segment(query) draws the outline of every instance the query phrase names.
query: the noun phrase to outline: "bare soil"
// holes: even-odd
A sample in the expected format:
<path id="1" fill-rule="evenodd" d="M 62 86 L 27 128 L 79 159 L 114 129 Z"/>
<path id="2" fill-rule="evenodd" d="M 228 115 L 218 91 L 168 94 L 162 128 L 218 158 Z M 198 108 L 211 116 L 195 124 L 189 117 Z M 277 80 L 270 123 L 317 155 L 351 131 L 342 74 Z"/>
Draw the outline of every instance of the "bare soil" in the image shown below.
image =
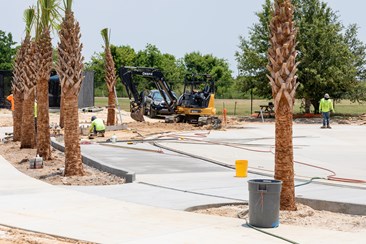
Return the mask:
<path id="1" fill-rule="evenodd" d="M 0 142 L 0 154 L 12 164 L 16 168 L 25 174 L 48 183 L 58 185 L 100 185 L 123 184 L 125 180 L 115 176 L 84 165 L 86 174 L 82 177 L 65 177 L 63 174 L 64 162 L 64 154 L 56 150 L 52 150 L 53 159 L 44 162 L 44 167 L 41 169 L 30 169 L 29 159 L 36 157 L 36 149 L 24 149 L 20 150 L 19 142 L 12 142 L 11 140 L 5 144 Z M 289 212 L 281 211 L 280 216 L 280 220 L 282 224 L 286 224 L 317 227 L 322 228 L 345 231 L 360 231 L 366 229 L 366 216 L 354 216 L 315 210 L 303 205 L 298 205 L 298 211 L 294 212 Z M 135 122 L 129 117 L 127 112 L 122 112 L 123 118 L 123 123 L 128 125 L 128 130 L 114 131 L 105 132 L 105 137 L 98 137 L 90 141 L 87 136 L 80 136 L 81 143 L 86 143 L 106 140 L 116 135 L 118 140 L 133 139 L 140 139 L 153 134 L 178 131 L 187 131 L 201 129 L 189 124 L 168 124 L 158 119 L 152 119 L 146 118 L 145 122 Z M 4 226 L 0 226 L 0 243 L 10 244 L 37 243 L 87 243 L 80 241 L 55 237 L 46 234 L 30 232 Z M 229 205 L 218 208 L 214 208 L 199 210 L 194 212 L 229 217 L 246 217 L 241 214 L 246 210 L 247 206 L 234 206 Z M 229 117 L 226 123 L 221 130 L 231 127 L 242 127 L 249 123 L 262 123 L 259 118 L 251 117 Z M 332 123 L 359 125 L 366 125 L 366 115 L 362 116 L 346 118 L 332 118 Z M 80 125 L 89 125 L 91 116 L 94 115 L 106 121 L 107 115 L 106 109 L 99 112 L 91 113 L 80 112 L 79 117 Z M 8 110 L 0 109 L 0 127 L 12 126 L 12 113 Z M 64 132 L 56 128 L 59 120 L 59 113 L 55 113 L 50 113 L 50 122 L 52 127 L 51 134 L 58 136 Z M 321 123 L 321 118 L 296 118 L 293 122 L 302 124 Z M 275 119 L 266 119 L 266 123 L 273 123 Z M 207 127 L 204 129 L 211 129 Z"/>
<path id="2" fill-rule="evenodd" d="M 37 233 L 23 230 L 15 228 L 11 228 L 6 226 L 1 226 L 0 224 L 0 243 L 5 244 L 29 244 L 27 243 L 36 244 L 91 244 L 91 242 L 87 242 L 76 240 L 69 239 L 67 238 L 57 237 L 41 233 Z"/>
<path id="3" fill-rule="evenodd" d="M 296 226 L 313 227 L 322 229 L 333 230 L 348 232 L 358 232 L 366 230 L 366 216 L 360 216 L 337 213 L 326 211 L 321 211 L 315 210 L 308 206 L 301 204 L 297 204 L 297 211 L 280 211 L 280 224 L 294 225 Z M 248 205 L 224 205 L 224 206 L 212 208 L 207 208 L 193 211 L 193 212 L 202 214 L 222 216 L 222 217 L 243 218 L 248 219 Z"/>

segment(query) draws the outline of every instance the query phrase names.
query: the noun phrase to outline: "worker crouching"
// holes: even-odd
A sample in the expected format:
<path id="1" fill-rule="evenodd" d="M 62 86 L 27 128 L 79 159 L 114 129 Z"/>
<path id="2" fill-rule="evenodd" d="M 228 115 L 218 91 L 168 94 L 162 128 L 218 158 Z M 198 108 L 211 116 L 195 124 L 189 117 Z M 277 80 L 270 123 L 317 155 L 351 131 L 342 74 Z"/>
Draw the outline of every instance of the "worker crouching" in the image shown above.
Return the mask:
<path id="1" fill-rule="evenodd" d="M 105 130 L 105 126 L 103 120 L 99 118 L 95 117 L 97 116 L 92 116 L 91 120 L 92 122 L 90 128 L 90 134 L 89 138 L 91 138 L 91 139 L 95 136 L 99 136 L 104 137 Z"/>

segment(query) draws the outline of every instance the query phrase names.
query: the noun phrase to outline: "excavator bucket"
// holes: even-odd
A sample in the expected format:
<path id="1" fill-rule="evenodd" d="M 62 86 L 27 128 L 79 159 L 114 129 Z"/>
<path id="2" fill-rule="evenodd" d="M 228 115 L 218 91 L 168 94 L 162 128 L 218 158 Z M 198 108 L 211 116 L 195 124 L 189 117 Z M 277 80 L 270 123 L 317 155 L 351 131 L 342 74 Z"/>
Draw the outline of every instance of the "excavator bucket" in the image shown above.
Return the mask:
<path id="1" fill-rule="evenodd" d="M 140 122 L 144 122 L 143 109 L 141 107 L 137 106 L 131 106 L 131 115 L 130 113 L 131 118 L 135 120 L 136 121 Z"/>

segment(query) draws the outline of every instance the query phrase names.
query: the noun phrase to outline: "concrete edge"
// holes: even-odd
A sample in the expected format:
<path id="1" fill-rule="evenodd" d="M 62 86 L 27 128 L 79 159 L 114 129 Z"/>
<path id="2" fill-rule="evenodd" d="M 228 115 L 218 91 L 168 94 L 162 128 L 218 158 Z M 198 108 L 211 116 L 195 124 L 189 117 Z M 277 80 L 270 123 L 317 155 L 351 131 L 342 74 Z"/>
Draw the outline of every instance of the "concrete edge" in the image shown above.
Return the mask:
<path id="1" fill-rule="evenodd" d="M 236 206 L 237 205 L 248 205 L 248 201 L 242 201 L 244 202 L 240 202 L 224 203 L 220 203 L 206 204 L 202 205 L 194 206 L 184 209 L 184 211 L 191 212 L 198 210 L 212 208 L 216 208 L 224 206 L 232 205 Z"/>
<path id="2" fill-rule="evenodd" d="M 83 163 L 87 165 L 102 171 L 105 172 L 112 174 L 125 179 L 127 184 L 128 183 L 133 183 L 131 182 L 135 181 L 136 177 L 134 172 L 129 172 L 128 170 L 124 169 L 118 169 L 111 166 L 102 162 L 99 160 L 90 156 L 88 156 L 82 153 L 82 159 Z M 64 146 L 60 143 L 54 140 L 51 140 L 51 146 L 56 149 L 62 152 L 64 152 Z"/>
<path id="3" fill-rule="evenodd" d="M 339 202 L 323 200 L 311 199 L 297 197 L 296 202 L 306 205 L 316 210 L 333 212 L 354 215 L 358 215 L 365 216 L 366 214 L 366 205 L 351 203 Z"/>

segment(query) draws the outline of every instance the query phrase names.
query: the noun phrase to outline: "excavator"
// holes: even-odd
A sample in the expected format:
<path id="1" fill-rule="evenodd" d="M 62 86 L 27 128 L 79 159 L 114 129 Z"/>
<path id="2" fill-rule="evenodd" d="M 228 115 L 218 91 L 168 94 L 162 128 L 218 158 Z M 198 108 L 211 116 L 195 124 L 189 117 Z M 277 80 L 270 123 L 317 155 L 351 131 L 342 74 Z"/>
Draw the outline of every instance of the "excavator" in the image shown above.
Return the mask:
<path id="1" fill-rule="evenodd" d="M 215 116 L 216 112 L 216 109 L 214 105 L 214 82 L 208 74 L 186 74 L 184 81 L 184 90 L 182 95 L 177 99 L 165 79 L 163 74 L 159 69 L 146 67 L 140 67 L 122 66 L 118 72 L 122 82 L 125 87 L 130 100 L 130 104 L 131 118 L 140 122 L 144 121 L 144 93 L 138 91 L 133 79 L 135 75 L 143 77 L 153 82 L 160 93 L 165 103 L 168 110 L 172 111 L 173 115 L 165 117 L 165 122 L 169 123 L 176 122 L 184 122 L 201 125 L 212 124 L 214 128 L 219 128 L 221 124 L 221 120 Z"/>

